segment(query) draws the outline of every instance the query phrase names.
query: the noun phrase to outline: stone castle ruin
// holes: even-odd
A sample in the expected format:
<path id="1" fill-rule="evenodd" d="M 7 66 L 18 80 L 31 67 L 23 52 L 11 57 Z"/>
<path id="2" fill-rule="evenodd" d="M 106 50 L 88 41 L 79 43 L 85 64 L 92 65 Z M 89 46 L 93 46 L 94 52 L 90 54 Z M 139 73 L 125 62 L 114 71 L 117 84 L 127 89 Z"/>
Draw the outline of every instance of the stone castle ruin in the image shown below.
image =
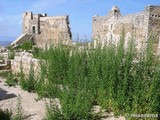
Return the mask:
<path id="1" fill-rule="evenodd" d="M 146 46 L 150 37 L 153 36 L 154 44 L 154 49 L 157 53 L 158 52 L 160 51 L 160 47 L 159 43 L 160 39 L 160 6 L 146 6 L 145 10 L 141 12 L 124 16 L 122 16 L 120 10 L 117 6 L 113 6 L 110 12 L 105 16 L 99 16 L 97 15 L 93 17 L 92 26 L 92 36 L 94 40 L 94 45 L 98 44 L 97 43 L 97 42 L 101 42 L 102 44 L 106 44 L 107 42 L 111 40 L 116 44 L 117 44 L 119 40 L 123 30 L 124 30 L 126 40 L 133 38 L 137 49 L 139 52 L 141 48 Z M 69 16 L 60 16 L 48 17 L 47 14 L 34 14 L 31 12 L 26 12 L 24 13 L 23 14 L 23 34 L 15 40 L 12 44 L 13 45 L 18 45 L 25 41 L 31 41 L 38 47 L 43 48 L 47 47 L 51 45 L 56 45 L 57 43 L 61 43 L 67 45 L 71 43 L 72 34 L 71 33 L 69 25 Z M 127 44 L 127 40 L 125 44 L 126 46 Z"/>
<path id="2" fill-rule="evenodd" d="M 128 39 L 133 38 L 134 39 L 137 50 L 141 50 L 139 49 L 143 46 L 144 47 L 147 43 L 148 38 L 152 36 L 154 37 L 154 48 L 157 52 L 158 49 L 160 49 L 160 45 L 158 48 L 158 45 L 160 37 L 160 6 L 146 6 L 145 10 L 141 12 L 124 16 L 121 15 L 120 10 L 117 6 L 113 6 L 111 10 L 108 14 L 107 16 L 99 16 L 97 15 L 93 17 L 93 21 L 92 23 L 93 27 L 92 29 L 93 33 L 92 33 L 94 40 L 94 45 L 98 44 L 97 43 L 97 42 L 101 42 L 103 44 L 110 40 L 111 40 L 116 44 L 117 44 L 122 34 L 123 28 L 125 33 L 125 37 L 128 41 Z"/>
<path id="3" fill-rule="evenodd" d="M 64 16 L 62 16 L 48 17 L 47 14 L 34 14 L 31 12 L 26 12 L 24 13 L 23 14 L 23 24 L 22 26 L 23 30 L 23 34 L 15 40 L 15 41 L 11 44 L 16 46 L 16 45 L 20 44 L 25 41 L 32 41 L 36 46 L 41 48 L 45 48 L 46 46 L 55 45 L 58 43 L 61 43 L 66 45 L 70 43 L 71 41 L 71 33 L 69 25 L 69 17 L 68 15 Z"/>
<path id="4" fill-rule="evenodd" d="M 140 49 L 143 45 L 147 45 L 147 41 L 150 36 L 154 36 L 154 43 L 155 49 L 160 51 L 159 39 L 160 33 L 160 6 L 147 6 L 144 11 L 134 14 L 123 16 L 122 16 L 118 7 L 114 6 L 107 16 L 100 17 L 99 15 L 93 17 L 93 32 L 92 32 L 94 40 L 94 46 L 95 44 L 96 46 L 97 42 L 101 42 L 105 45 L 107 41 L 112 40 L 116 44 L 117 44 L 122 34 L 123 29 L 124 27 L 125 35 L 126 39 L 130 39 L 133 35 L 134 38 L 137 50 L 141 50 Z M 25 12 L 23 15 L 23 34 L 12 43 L 12 45 L 17 45 L 21 44 L 25 41 L 32 41 L 38 47 L 44 48 L 45 47 L 52 44 L 56 44 L 60 42 L 66 44 L 72 43 L 71 42 L 71 34 L 69 24 L 69 20 L 68 16 L 47 17 L 46 13 L 42 15 L 40 14 L 32 14 L 32 12 Z M 19 73 L 21 64 L 23 64 L 23 68 L 26 73 L 29 73 L 30 69 L 30 64 L 34 62 L 34 69 L 38 71 L 38 60 L 31 57 L 33 56 L 28 53 L 24 53 L 26 52 L 18 53 L 18 51 L 15 55 L 14 60 L 11 60 L 11 68 L 15 73 Z M 8 54 L 3 53 L 6 59 L 7 59 Z M 84 49 L 84 47 L 80 45 L 80 49 Z M 4 65 L 8 65 L 7 61 Z M 2 68 L 4 68 L 4 66 L 0 66 Z"/>

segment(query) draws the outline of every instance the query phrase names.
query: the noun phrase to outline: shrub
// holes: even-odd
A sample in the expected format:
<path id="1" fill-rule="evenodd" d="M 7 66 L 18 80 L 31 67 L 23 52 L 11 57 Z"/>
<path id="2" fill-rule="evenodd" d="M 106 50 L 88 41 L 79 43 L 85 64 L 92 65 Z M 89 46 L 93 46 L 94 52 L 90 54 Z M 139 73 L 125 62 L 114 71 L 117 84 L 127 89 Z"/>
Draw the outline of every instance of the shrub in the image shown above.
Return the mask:
<path id="1" fill-rule="evenodd" d="M 29 41 L 24 42 L 21 46 L 22 50 L 26 50 L 27 51 L 32 49 L 33 43 Z"/>
<path id="2" fill-rule="evenodd" d="M 8 110 L 4 110 L 0 109 L 0 119 L 3 120 L 11 120 L 12 113 L 7 109 Z"/>
<path id="3" fill-rule="evenodd" d="M 33 92 L 35 89 L 35 87 L 36 81 L 34 77 L 35 77 L 34 74 L 33 64 L 31 64 L 29 74 L 27 78 L 23 72 L 23 68 L 21 66 L 20 80 L 20 85 L 22 88 L 23 89 L 29 92 Z"/>
<path id="4" fill-rule="evenodd" d="M 26 41 L 16 47 L 15 49 L 19 49 L 26 50 L 27 51 L 32 50 L 33 44 L 31 41 Z"/>
<path id="5" fill-rule="evenodd" d="M 21 101 L 22 103 L 21 98 L 19 94 L 17 101 L 17 103 L 16 114 L 13 116 L 12 117 L 13 120 L 22 120 L 23 118 L 23 112 L 22 105 Z"/>
<path id="6" fill-rule="evenodd" d="M 15 86 L 17 83 L 14 78 L 14 75 L 11 73 L 9 73 L 5 82 L 6 82 L 8 86 Z"/>
<path id="7" fill-rule="evenodd" d="M 39 58 L 40 54 L 42 53 L 42 49 L 35 47 L 33 49 L 33 55 L 35 58 Z"/>
<path id="8" fill-rule="evenodd" d="M 42 97 L 58 98 L 61 102 L 62 110 L 60 111 L 54 107 L 48 108 L 48 119 L 62 119 L 66 120 L 71 119 L 77 120 L 84 119 L 94 119 L 94 115 L 91 114 L 91 108 L 95 105 L 99 105 L 107 111 L 109 112 L 113 112 L 117 115 L 122 115 L 126 113 L 139 113 L 143 114 L 152 112 L 153 113 L 159 113 L 159 98 L 160 98 L 158 86 L 159 84 L 159 72 L 160 70 L 158 66 L 160 62 L 158 58 L 154 56 L 152 47 L 153 47 L 152 39 L 148 41 L 148 45 L 146 49 L 140 53 L 136 53 L 134 42 L 132 38 L 128 43 L 128 47 L 126 50 L 124 46 L 125 40 L 123 35 L 119 42 L 117 48 L 111 43 L 102 47 L 102 45 L 98 44 L 95 49 L 85 47 L 82 51 L 78 48 L 69 48 L 61 46 L 57 46 L 56 48 L 51 48 L 45 51 L 43 51 L 40 58 L 46 61 L 41 63 L 41 71 L 40 78 L 38 82 L 37 93 Z M 134 57 L 138 54 L 137 58 Z"/>
<path id="9" fill-rule="evenodd" d="M 13 50 L 9 52 L 8 57 L 10 59 L 14 59 L 15 54 L 14 50 Z"/>
<path id="10" fill-rule="evenodd" d="M 9 77 L 8 76 L 9 73 L 10 75 L 11 71 L 1 71 L 0 73 L 0 77 L 5 78 Z"/>

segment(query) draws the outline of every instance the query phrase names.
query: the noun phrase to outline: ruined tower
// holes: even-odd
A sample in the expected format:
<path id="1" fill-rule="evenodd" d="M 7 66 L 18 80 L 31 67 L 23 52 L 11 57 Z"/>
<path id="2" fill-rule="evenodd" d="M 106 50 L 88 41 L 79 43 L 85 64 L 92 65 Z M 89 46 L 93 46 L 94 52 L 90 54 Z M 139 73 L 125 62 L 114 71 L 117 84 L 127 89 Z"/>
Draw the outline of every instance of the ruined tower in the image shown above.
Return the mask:
<path id="1" fill-rule="evenodd" d="M 154 44 L 156 52 L 158 50 L 158 46 L 160 33 L 160 6 L 147 6 L 144 11 L 138 13 L 126 15 L 124 16 L 121 15 L 120 10 L 117 6 L 113 6 L 110 12 L 105 16 L 99 16 L 97 15 L 93 17 L 92 24 L 92 35 L 94 39 L 94 43 L 97 44 L 97 42 L 101 42 L 102 44 L 106 44 L 107 42 L 111 40 L 113 43 L 117 44 L 122 34 L 123 28 L 125 33 L 126 43 L 124 44 L 127 44 L 127 40 L 133 38 L 137 49 L 138 51 L 140 50 L 142 46 L 146 46 L 148 38 L 151 36 L 154 36 Z"/>
<path id="2" fill-rule="evenodd" d="M 13 45 L 20 44 L 25 41 L 31 41 L 38 47 L 43 48 L 51 46 L 56 45 L 59 43 L 65 44 L 66 45 L 70 43 L 71 41 L 71 37 L 72 37 L 69 25 L 69 15 L 61 16 L 48 17 L 47 14 L 34 14 L 31 12 L 26 12 L 24 13 L 23 14 L 23 22 L 22 27 L 23 31 L 21 36 L 17 38 L 18 39 L 11 44 Z"/>
<path id="3" fill-rule="evenodd" d="M 23 25 L 22 26 L 23 30 L 23 34 L 39 34 L 40 24 L 40 17 L 45 17 L 47 16 L 43 16 L 40 14 L 32 14 L 32 12 L 26 12 L 24 13 L 23 14 Z"/>

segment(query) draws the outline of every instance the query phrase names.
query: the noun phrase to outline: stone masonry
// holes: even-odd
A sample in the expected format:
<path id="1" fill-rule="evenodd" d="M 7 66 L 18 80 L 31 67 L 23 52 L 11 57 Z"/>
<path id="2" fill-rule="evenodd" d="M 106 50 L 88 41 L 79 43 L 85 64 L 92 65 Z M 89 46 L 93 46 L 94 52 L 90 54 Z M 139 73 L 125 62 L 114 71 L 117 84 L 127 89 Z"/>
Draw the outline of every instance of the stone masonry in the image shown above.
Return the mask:
<path id="1" fill-rule="evenodd" d="M 23 39 L 27 36 L 26 35 L 31 37 L 27 40 L 32 40 L 34 44 L 38 47 L 43 48 L 53 45 L 56 45 L 57 43 L 61 43 L 66 45 L 70 43 L 71 41 L 71 37 L 72 37 L 69 25 L 69 17 L 68 15 L 64 16 L 62 16 L 48 17 L 47 14 L 34 14 L 31 12 L 27 12 L 23 13 L 23 23 L 22 27 L 23 29 L 23 33 L 16 41 L 12 43 L 12 45 L 16 45 L 19 41 L 26 41 L 26 39 Z"/>
<path id="2" fill-rule="evenodd" d="M 156 53 L 159 47 L 160 50 L 160 45 L 158 48 L 158 46 L 160 35 L 160 6 L 146 6 L 145 10 L 141 12 L 124 16 L 121 15 L 120 10 L 117 6 L 113 6 L 111 10 L 108 14 L 107 16 L 99 16 L 97 15 L 93 17 L 92 26 L 92 31 L 93 31 L 92 35 L 94 39 L 94 45 L 98 44 L 97 43 L 97 42 L 101 42 L 103 44 L 111 40 L 113 42 L 116 44 L 117 44 L 122 34 L 123 29 L 124 29 L 125 37 L 127 41 L 132 38 L 134 39 L 137 50 L 140 51 L 140 50 L 143 45 L 144 48 L 147 44 L 147 41 L 149 37 L 153 36 L 154 38 L 154 48 L 156 51 Z M 127 45 L 127 42 L 124 44 Z"/>
<path id="3" fill-rule="evenodd" d="M 34 71 L 36 77 L 38 75 L 40 71 L 39 60 L 34 58 L 33 57 L 32 55 L 26 52 L 19 52 L 21 53 L 16 53 L 15 58 L 14 56 L 14 60 L 11 60 L 11 69 L 14 74 L 17 74 L 21 72 L 21 67 L 25 75 L 28 75 L 30 71 L 31 67 L 31 64 Z"/>

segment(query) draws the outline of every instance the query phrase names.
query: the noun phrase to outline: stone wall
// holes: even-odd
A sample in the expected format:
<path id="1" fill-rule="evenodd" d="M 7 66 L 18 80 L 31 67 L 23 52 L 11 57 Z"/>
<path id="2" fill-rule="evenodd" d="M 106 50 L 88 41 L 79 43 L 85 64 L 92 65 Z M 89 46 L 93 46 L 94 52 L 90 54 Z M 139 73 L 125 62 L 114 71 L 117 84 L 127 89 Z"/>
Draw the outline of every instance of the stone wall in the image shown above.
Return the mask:
<path id="1" fill-rule="evenodd" d="M 34 42 L 38 47 L 43 48 L 47 46 L 54 45 L 52 44 L 56 45 L 58 43 L 68 44 L 71 43 L 71 37 L 72 37 L 69 25 L 69 16 L 62 16 L 48 17 L 47 14 L 42 15 L 40 14 L 32 14 L 32 12 L 25 12 L 23 15 L 23 34 L 35 35 L 34 36 Z"/>
<path id="2" fill-rule="evenodd" d="M 25 52 L 19 52 L 21 53 L 16 53 L 14 60 L 11 60 L 11 69 L 14 74 L 17 74 L 21 72 L 21 65 L 23 69 L 23 71 L 26 75 L 30 73 L 29 72 L 32 64 L 33 66 L 33 67 L 35 75 L 39 75 L 38 74 L 40 70 L 39 63 L 38 59 L 33 58 L 32 55 L 29 54 Z"/>
<path id="3" fill-rule="evenodd" d="M 160 6 L 151 6 L 147 7 L 147 8 L 149 12 L 149 35 L 154 37 L 155 41 L 155 43 L 158 43 L 159 42 L 160 30 Z"/>
<path id="4" fill-rule="evenodd" d="M 160 15 L 159 10 L 160 12 L 160 6 L 147 6 L 144 11 L 137 13 L 124 16 L 122 16 L 118 7 L 114 6 L 113 6 L 112 10 L 109 12 L 107 16 L 99 16 L 97 15 L 93 17 L 92 27 L 93 31 L 94 44 L 95 44 L 96 46 L 97 42 L 101 42 L 102 44 L 106 43 L 111 40 L 113 43 L 117 44 L 122 34 L 123 28 L 124 30 L 126 40 L 130 40 L 128 39 L 133 38 L 137 49 L 139 51 L 142 46 L 145 47 L 147 43 L 147 39 L 149 38 L 151 32 L 154 32 L 156 35 L 156 39 L 158 42 L 160 31 L 160 24 L 159 19 L 160 21 Z M 151 11 L 155 13 L 154 14 L 158 17 L 156 19 L 151 18 L 150 16 Z M 125 45 L 127 45 L 127 41 L 126 41 Z"/>
<path id="5" fill-rule="evenodd" d="M 36 44 L 39 46 L 45 46 L 43 45 L 47 46 L 60 43 L 65 44 L 70 44 L 71 40 L 71 34 L 70 32 L 68 16 L 60 16 L 58 17 L 41 17 L 40 20 L 40 33 L 41 34 L 37 35 L 36 40 Z"/>

